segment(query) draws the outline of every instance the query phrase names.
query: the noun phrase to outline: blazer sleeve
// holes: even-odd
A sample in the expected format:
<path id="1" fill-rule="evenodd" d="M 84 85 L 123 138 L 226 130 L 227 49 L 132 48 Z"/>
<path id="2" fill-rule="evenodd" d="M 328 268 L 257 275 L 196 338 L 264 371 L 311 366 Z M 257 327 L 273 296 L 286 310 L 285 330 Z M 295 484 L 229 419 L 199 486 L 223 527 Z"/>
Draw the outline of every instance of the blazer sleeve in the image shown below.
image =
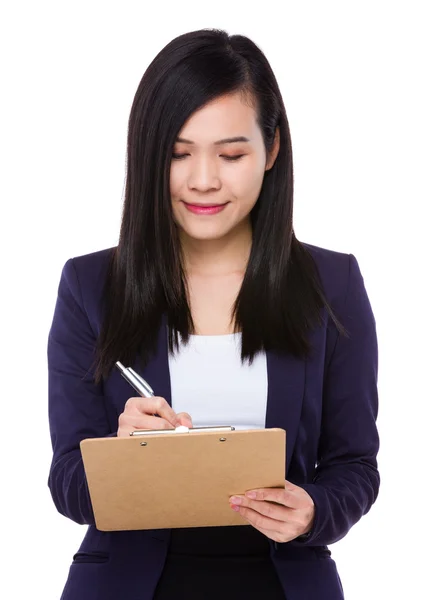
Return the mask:
<path id="1" fill-rule="evenodd" d="M 79 443 L 83 438 L 116 436 L 116 432 L 112 432 L 106 414 L 102 385 L 95 385 L 90 369 L 94 357 L 95 337 L 84 308 L 81 293 L 73 259 L 68 259 L 63 268 L 58 289 L 58 294 L 51 326 L 48 336 L 47 352 L 48 364 L 48 414 L 53 455 L 48 480 L 48 485 L 55 505 L 59 513 L 80 524 L 95 524 Z"/>
<path id="2" fill-rule="evenodd" d="M 356 258 L 349 253 L 349 274 L 344 306 L 335 312 L 348 331 L 350 338 L 340 335 L 332 323 L 330 335 L 336 336 L 336 341 L 330 358 L 324 383 L 322 420 L 317 465 L 312 483 L 297 484 L 308 492 L 315 504 L 315 515 L 312 528 L 307 536 L 293 541 L 296 545 L 327 545 L 339 541 L 359 519 L 370 510 L 378 495 L 380 480 L 376 459 L 379 447 L 379 439 L 376 423 L 378 408 L 378 353 L 376 323 Z"/>

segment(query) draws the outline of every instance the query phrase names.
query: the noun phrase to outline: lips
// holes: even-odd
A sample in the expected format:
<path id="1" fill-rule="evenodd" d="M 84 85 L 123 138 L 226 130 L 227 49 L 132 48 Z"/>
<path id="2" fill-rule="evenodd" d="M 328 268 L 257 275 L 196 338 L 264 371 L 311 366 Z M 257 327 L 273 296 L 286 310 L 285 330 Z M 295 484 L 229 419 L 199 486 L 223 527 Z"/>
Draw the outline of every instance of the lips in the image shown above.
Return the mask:
<path id="1" fill-rule="evenodd" d="M 228 203 L 218 204 L 206 204 L 192 203 L 188 203 L 184 202 L 184 204 L 188 204 L 186 205 L 202 208 L 213 208 L 223 206 Z"/>
<path id="2" fill-rule="evenodd" d="M 229 203 L 229 202 L 222 204 L 191 204 L 184 202 L 183 203 L 186 209 L 192 213 L 199 215 L 213 215 L 218 213 L 224 210 Z"/>

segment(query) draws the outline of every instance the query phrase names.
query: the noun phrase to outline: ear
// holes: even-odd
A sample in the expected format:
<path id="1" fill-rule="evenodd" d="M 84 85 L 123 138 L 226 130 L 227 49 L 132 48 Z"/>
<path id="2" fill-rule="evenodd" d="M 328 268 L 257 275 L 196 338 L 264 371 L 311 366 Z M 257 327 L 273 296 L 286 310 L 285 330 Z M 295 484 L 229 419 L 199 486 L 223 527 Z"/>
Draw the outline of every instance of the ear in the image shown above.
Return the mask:
<path id="1" fill-rule="evenodd" d="M 276 158 L 278 154 L 280 146 L 280 134 L 279 127 L 277 127 L 275 133 L 274 139 L 273 146 L 266 164 L 265 170 L 267 170 L 271 169 L 274 164 Z"/>

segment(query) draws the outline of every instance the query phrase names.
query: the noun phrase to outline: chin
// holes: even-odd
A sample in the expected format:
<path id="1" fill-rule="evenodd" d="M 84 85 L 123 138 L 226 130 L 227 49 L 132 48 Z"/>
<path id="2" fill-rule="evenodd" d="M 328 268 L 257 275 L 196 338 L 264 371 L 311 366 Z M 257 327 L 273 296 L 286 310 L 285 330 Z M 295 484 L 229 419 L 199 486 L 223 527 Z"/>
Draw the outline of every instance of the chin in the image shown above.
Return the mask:
<path id="1" fill-rule="evenodd" d="M 189 228 L 185 229 L 179 225 L 178 227 L 185 237 L 195 240 L 208 241 L 215 240 L 219 239 L 223 237 L 228 233 L 226 230 L 218 231 L 217 230 L 213 231 L 203 231 L 199 229 L 195 229 Z"/>
<path id="2" fill-rule="evenodd" d="M 190 238 L 193 239 L 205 241 L 208 241 L 220 239 L 226 235 L 226 232 L 205 233 L 203 234 L 199 232 L 191 232 L 185 231 L 185 235 Z"/>

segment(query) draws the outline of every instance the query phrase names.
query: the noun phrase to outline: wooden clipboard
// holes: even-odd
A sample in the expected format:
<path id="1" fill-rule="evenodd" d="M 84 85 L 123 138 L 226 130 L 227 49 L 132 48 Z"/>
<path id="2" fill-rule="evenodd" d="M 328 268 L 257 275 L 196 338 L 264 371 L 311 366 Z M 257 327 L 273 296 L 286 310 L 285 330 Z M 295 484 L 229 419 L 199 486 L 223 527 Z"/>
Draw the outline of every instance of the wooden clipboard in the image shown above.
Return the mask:
<path id="1" fill-rule="evenodd" d="M 265 487 L 285 487 L 285 459 L 286 431 L 279 428 L 266 429 L 238 430 L 228 432 L 176 433 L 172 435 L 154 434 L 137 437 L 89 438 L 80 441 L 80 447 L 97 529 L 105 531 L 242 525 L 247 525 L 247 521 L 230 508 L 229 497 L 236 494 L 243 494 L 250 489 Z"/>

